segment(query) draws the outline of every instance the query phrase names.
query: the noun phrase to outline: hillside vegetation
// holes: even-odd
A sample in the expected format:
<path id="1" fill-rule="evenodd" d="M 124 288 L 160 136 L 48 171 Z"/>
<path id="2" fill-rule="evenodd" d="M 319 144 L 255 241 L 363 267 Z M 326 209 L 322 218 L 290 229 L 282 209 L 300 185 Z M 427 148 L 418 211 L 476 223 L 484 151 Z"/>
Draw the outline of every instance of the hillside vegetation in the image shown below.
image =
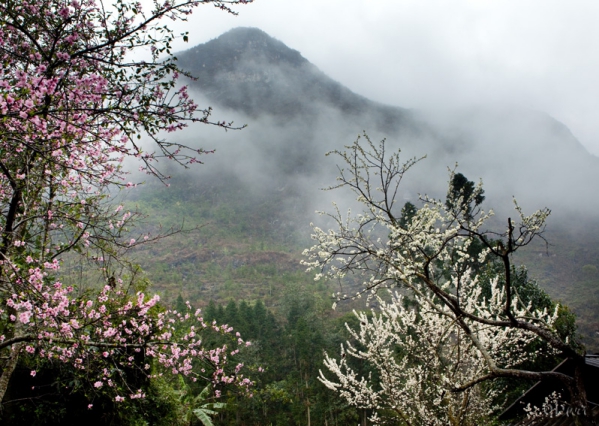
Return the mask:
<path id="1" fill-rule="evenodd" d="M 179 293 L 201 304 L 233 297 L 264 300 L 267 306 L 276 306 L 287 283 L 304 283 L 328 295 L 332 288 L 339 292 L 338 283 L 315 284 L 299 264 L 302 250 L 310 245 L 310 223 L 319 220 L 313 211 L 326 209 L 335 200 L 341 208 L 352 207 L 352 199 L 319 190 L 335 183 L 336 165 L 325 153 L 351 143 L 364 128 L 374 138 L 387 137 L 390 149 L 400 147 L 405 157 L 427 155 L 407 176 L 397 197 L 416 203 L 420 193 L 445 198 L 447 169 L 459 163 L 458 170 L 472 180 L 482 179 L 487 197 L 483 207 L 495 209 L 500 219 L 512 215 L 513 195 L 528 213 L 546 206 L 552 210 L 546 234 L 549 246 L 539 244 L 526 248 L 515 261 L 527 266 L 531 274 L 552 297 L 571 307 L 578 316 L 579 328 L 590 351 L 599 350 L 597 315 L 599 304 L 599 222 L 595 214 L 594 181 L 599 172 L 599 160 L 587 153 L 565 126 L 543 113 L 514 108 L 488 107 L 439 115 L 377 104 L 359 96 L 323 74 L 299 53 L 257 29 L 239 28 L 178 55 L 180 64 L 199 78 L 191 85 L 219 109 L 219 114 L 249 125 L 239 132 L 196 134 L 193 129 L 183 136 L 187 144 L 217 149 L 215 154 L 206 158 L 206 165 L 174 175 L 169 189 L 158 183 L 142 186 L 127 197 L 152 219 L 148 226 L 200 228 L 142 249 L 137 256 L 156 288 L 172 301 Z M 499 230 L 506 224 L 496 221 Z"/>

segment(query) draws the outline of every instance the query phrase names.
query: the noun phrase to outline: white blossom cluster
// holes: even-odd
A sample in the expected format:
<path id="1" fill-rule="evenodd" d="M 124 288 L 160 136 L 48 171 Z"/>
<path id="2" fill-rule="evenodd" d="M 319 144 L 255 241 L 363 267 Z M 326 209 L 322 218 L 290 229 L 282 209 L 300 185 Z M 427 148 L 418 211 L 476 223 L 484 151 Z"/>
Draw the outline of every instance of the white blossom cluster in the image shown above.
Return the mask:
<path id="1" fill-rule="evenodd" d="M 358 407 L 374 409 L 377 415 L 371 419 L 374 424 L 383 424 L 391 418 L 391 423 L 431 425 L 483 425 L 498 408 L 495 404 L 501 389 L 483 384 L 477 384 L 459 392 L 455 390 L 489 373 L 487 356 L 498 366 L 509 368 L 524 362 L 530 355 L 524 349 L 535 337 L 532 333 L 495 327 L 481 326 L 469 322 L 473 335 L 466 335 L 457 322 L 455 314 L 446 307 L 431 304 L 419 295 L 414 298 L 418 309 L 408 308 L 404 297 L 395 291 L 388 302 L 376 295 L 380 307 L 370 312 L 354 312 L 361 326 L 356 331 L 348 326 L 352 339 L 341 347 L 341 359 L 325 354 L 324 366 L 335 376 L 331 378 L 321 371 L 320 380 L 329 388 L 338 392 L 349 403 Z M 356 369 L 356 359 L 366 361 L 372 370 L 368 375 Z M 484 298 L 476 306 L 481 314 L 483 310 L 490 316 L 491 301 L 486 307 Z M 477 285 L 476 280 L 470 280 L 473 291 Z"/>
<path id="2" fill-rule="evenodd" d="M 489 382 L 498 377 L 541 378 L 537 373 L 519 370 L 519 366 L 537 355 L 530 353 L 531 343 L 540 339 L 555 353 L 566 350 L 568 343 L 561 340 L 555 328 L 558 310 L 539 309 L 520 298 L 510 276 L 510 255 L 542 233 L 549 212 L 546 208 L 526 217 L 516 203 L 519 219 L 513 223 L 510 218 L 506 233 L 491 233 L 483 229 L 493 212 L 483 212 L 473 200 L 483 192 L 480 182 L 469 196 L 463 195 L 451 204 L 426 197 L 410 219 L 401 224 L 394 204 L 399 182 L 413 161 L 400 165 L 395 155 L 385 163 L 383 143 L 377 149 L 369 140 L 371 152 L 364 151 L 357 142 L 351 148 L 353 154 L 339 153 L 350 167 L 341 170 L 340 186 L 349 186 L 366 209 L 358 216 L 342 215 L 337 208 L 331 216 L 337 228 L 328 232 L 313 226 L 314 246 L 304 252 L 307 269 L 319 271 L 317 278 L 343 279 L 349 272 L 364 274 L 363 288 L 356 294 L 368 293 L 378 307 L 370 312 L 354 312 L 360 324 L 359 329 L 347 328 L 353 338 L 342 346 L 340 360 L 327 354 L 324 363 L 329 372 L 321 372 L 320 380 L 329 388 L 336 391 L 352 405 L 373 410 L 372 422 L 417 425 L 483 425 L 497 409 L 498 389 Z M 483 273 L 484 267 L 493 261 L 505 268 L 504 272 Z M 381 297 L 380 288 L 399 288 L 387 298 Z"/>
<path id="3" fill-rule="evenodd" d="M 524 409 L 528 419 L 532 420 L 562 417 L 577 417 L 586 415 L 586 409 L 573 407 L 565 401 L 560 393 L 555 391 L 546 397 L 541 407 L 533 406 L 529 403 Z"/>

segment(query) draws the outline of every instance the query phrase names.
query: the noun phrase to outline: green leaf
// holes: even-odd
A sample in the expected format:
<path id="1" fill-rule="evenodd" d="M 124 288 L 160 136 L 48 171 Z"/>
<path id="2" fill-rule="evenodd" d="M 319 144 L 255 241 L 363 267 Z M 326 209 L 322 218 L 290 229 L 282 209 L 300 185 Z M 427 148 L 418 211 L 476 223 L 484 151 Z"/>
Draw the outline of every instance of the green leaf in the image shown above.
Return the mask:
<path id="1" fill-rule="evenodd" d="M 209 395 L 211 390 L 211 386 L 209 385 L 207 385 L 201 392 L 198 397 L 200 401 L 203 401 L 207 399 Z"/>
<path id="2" fill-rule="evenodd" d="M 225 408 L 227 404 L 225 403 L 220 402 L 216 403 L 207 404 L 209 405 L 216 410 L 217 409 L 221 409 Z"/>
<path id="3" fill-rule="evenodd" d="M 209 415 L 213 415 L 217 414 L 215 411 L 203 409 L 197 409 L 193 410 L 193 412 L 200 421 L 201 421 L 204 426 L 214 426 Z"/>

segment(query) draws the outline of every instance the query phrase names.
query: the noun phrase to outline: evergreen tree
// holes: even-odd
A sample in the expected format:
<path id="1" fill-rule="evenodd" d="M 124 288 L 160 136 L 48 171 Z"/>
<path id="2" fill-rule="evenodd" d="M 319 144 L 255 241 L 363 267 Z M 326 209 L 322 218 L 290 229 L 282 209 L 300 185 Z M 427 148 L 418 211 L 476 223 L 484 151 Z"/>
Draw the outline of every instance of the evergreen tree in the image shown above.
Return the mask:
<path id="1" fill-rule="evenodd" d="M 207 306 L 203 311 L 204 314 L 203 317 L 205 321 L 210 322 L 217 320 L 218 314 L 218 308 L 214 300 L 210 300 L 208 305 Z"/>
<path id="2" fill-rule="evenodd" d="M 179 293 L 175 303 L 175 310 L 180 313 L 185 312 L 187 311 L 187 307 L 183 298 L 181 294 Z"/>
<path id="3" fill-rule="evenodd" d="M 462 173 L 453 173 L 450 179 L 450 183 L 446 201 L 446 206 L 448 210 L 453 210 L 457 213 L 461 212 L 466 220 L 471 219 L 475 208 L 479 206 L 485 200 L 484 191 L 479 187 L 478 189 L 473 181 L 469 181 Z"/>
<path id="4" fill-rule="evenodd" d="M 416 215 L 417 209 L 415 205 L 408 201 L 405 204 L 401 211 L 401 215 L 399 225 L 401 228 L 406 229 L 411 222 L 413 217 Z"/>
<path id="5" fill-rule="evenodd" d="M 237 305 L 235 301 L 232 298 L 227 305 L 224 311 L 224 323 L 237 329 L 240 323 L 239 313 Z"/>

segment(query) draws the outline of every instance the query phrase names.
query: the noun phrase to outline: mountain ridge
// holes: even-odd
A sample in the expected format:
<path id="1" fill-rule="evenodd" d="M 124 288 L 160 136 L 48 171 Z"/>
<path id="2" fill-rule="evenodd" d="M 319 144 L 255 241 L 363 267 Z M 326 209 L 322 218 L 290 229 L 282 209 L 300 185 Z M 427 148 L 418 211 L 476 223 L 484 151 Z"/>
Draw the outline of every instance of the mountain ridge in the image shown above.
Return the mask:
<path id="1" fill-rule="evenodd" d="M 278 117 L 291 118 L 301 115 L 309 117 L 314 115 L 314 109 L 308 106 L 312 103 L 317 103 L 319 107 L 327 106 L 341 110 L 345 114 L 356 116 L 366 111 L 374 111 L 383 118 L 376 125 L 382 125 L 386 122 L 404 122 L 410 111 L 404 108 L 380 104 L 356 93 L 326 75 L 298 52 L 259 29 L 248 27 L 237 27 L 214 39 L 177 54 L 179 66 L 198 79 L 190 84 L 205 94 L 212 102 L 228 108 L 240 110 L 252 118 L 265 113 Z M 388 130 L 397 130 L 398 126 L 394 126 Z"/>
<path id="2" fill-rule="evenodd" d="M 552 209 L 547 236 L 555 246 L 531 247 L 521 258 L 552 296 L 570 305 L 581 317 L 581 332 L 598 347 L 596 314 L 599 298 L 599 246 L 594 243 L 599 237 L 599 222 L 596 218 L 599 196 L 595 183 L 599 180 L 599 159 L 589 154 L 564 124 L 542 112 L 508 105 L 492 106 L 484 105 L 438 114 L 379 105 L 349 90 L 323 74 L 299 53 L 257 29 L 237 29 L 179 54 L 179 66 L 200 78 L 189 85 L 197 103 L 212 103 L 221 113 L 249 126 L 240 132 L 225 132 L 215 127 L 191 128 L 177 135 L 186 146 L 218 149 L 198 170 L 186 173 L 169 171 L 180 192 L 143 188 L 143 200 L 154 216 L 172 220 L 173 209 L 183 223 L 198 227 L 213 222 L 203 243 L 189 237 L 189 242 L 161 249 L 168 257 L 149 254 L 143 264 L 167 292 L 179 285 L 184 294 L 201 301 L 217 295 L 224 300 L 246 291 L 246 297 L 253 298 L 254 291 L 270 303 L 277 304 L 277 287 L 283 288 L 288 280 L 302 281 L 303 272 L 291 262 L 310 242 L 308 224 L 320 220 L 313 211 L 329 209 L 331 201 L 337 202 L 341 211 L 353 206 L 354 196 L 341 191 L 323 192 L 317 189 L 334 185 L 338 171 L 333 156 L 325 157 L 325 151 L 341 150 L 366 128 L 374 144 L 387 136 L 386 152 L 402 149 L 402 160 L 428 153 L 428 157 L 407 173 L 398 193 L 398 209 L 405 200 L 418 204 L 417 193 L 443 200 L 447 193 L 448 169 L 459 171 L 473 181 L 483 180 L 486 198 L 484 209 L 493 208 L 500 219 L 494 223 L 501 232 L 508 217 L 514 218 L 513 196 L 527 214 L 546 206 Z M 286 253 L 285 262 L 272 253 Z M 257 250 L 265 252 L 259 256 L 249 255 Z"/>
<path id="3" fill-rule="evenodd" d="M 290 69 L 292 76 L 287 76 L 290 81 L 282 86 L 290 86 L 293 82 L 300 86 L 291 93 L 300 94 L 293 103 L 302 104 L 307 100 L 331 105 L 350 115 L 358 115 L 363 112 L 375 110 L 374 116 L 379 118 L 375 124 L 387 131 L 394 132 L 409 121 L 426 122 L 426 112 L 373 101 L 354 92 L 328 76 L 296 50 L 256 27 L 236 27 L 207 42 L 188 49 L 177 54 L 179 66 L 198 79 L 190 84 L 205 94 L 212 101 L 227 108 L 237 109 L 252 117 L 266 113 L 276 116 L 304 112 L 289 107 L 290 99 L 282 100 L 280 95 L 276 96 L 275 89 L 286 89 L 290 87 L 272 87 L 277 73 L 268 67 Z M 575 139 L 571 131 L 565 124 L 543 112 L 530 109 L 530 113 L 545 115 L 550 123 L 561 131 L 565 131 Z M 246 95 L 251 91 L 243 85 L 262 86 L 256 94 L 260 101 L 258 105 L 248 100 Z M 592 156 L 577 139 L 575 143 L 587 153 Z M 298 74 L 304 74 L 302 82 Z M 240 85 L 243 88 L 240 101 Z M 232 86 L 233 90 L 227 90 L 227 86 Z M 393 121 L 402 121 L 392 125 Z"/>

